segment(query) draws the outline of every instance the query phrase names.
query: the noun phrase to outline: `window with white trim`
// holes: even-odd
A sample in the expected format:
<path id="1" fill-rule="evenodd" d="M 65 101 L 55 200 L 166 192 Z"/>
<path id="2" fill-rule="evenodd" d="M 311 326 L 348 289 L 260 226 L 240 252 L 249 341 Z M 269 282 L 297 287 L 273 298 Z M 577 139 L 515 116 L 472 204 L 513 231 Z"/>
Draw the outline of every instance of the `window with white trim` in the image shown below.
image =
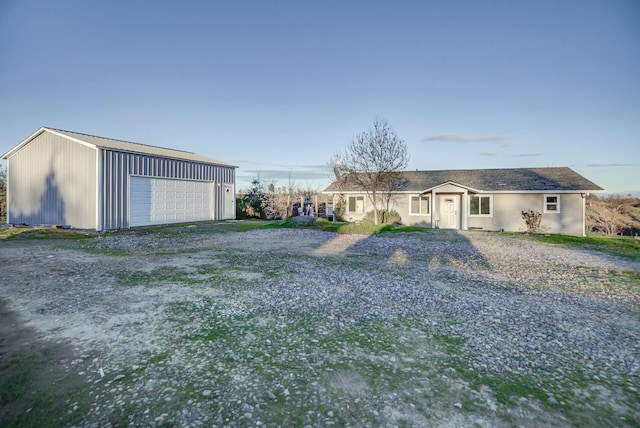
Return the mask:
<path id="1" fill-rule="evenodd" d="M 547 213 L 559 213 L 560 211 L 560 199 L 559 195 L 544 195 L 544 212 Z"/>
<path id="2" fill-rule="evenodd" d="M 364 196 L 349 196 L 348 199 L 348 212 L 353 213 L 364 213 Z"/>
<path id="3" fill-rule="evenodd" d="M 488 196 L 470 195 L 469 198 L 469 216 L 492 216 L 492 196 L 486 195 Z"/>
<path id="4" fill-rule="evenodd" d="M 429 196 L 421 195 L 416 196 L 410 196 L 410 215 L 428 215 L 430 212 L 430 201 Z"/>

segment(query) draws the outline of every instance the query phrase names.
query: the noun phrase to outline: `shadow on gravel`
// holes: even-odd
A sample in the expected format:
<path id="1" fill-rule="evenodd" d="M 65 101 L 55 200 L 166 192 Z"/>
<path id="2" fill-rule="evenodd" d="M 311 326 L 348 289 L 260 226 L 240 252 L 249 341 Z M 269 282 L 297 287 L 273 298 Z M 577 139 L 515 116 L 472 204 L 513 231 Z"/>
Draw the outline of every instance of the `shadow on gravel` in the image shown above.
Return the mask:
<path id="1" fill-rule="evenodd" d="M 67 413 L 69 409 L 80 410 L 82 394 L 80 387 L 84 383 L 80 377 L 67 371 L 64 366 L 73 360 L 74 352 L 70 344 L 42 340 L 35 330 L 25 325 L 19 317 L 9 309 L 5 301 L 0 298 L 0 426 L 6 427 L 21 426 L 36 426 L 42 421 L 50 421 L 51 426 L 65 426 L 79 421 L 80 412 Z"/>
<path id="2" fill-rule="evenodd" d="M 326 242 L 312 253 L 318 256 L 335 256 L 353 254 L 369 254 L 386 257 L 388 266 L 399 267 L 418 266 L 433 270 L 440 268 L 452 267 L 465 269 L 491 271 L 492 267 L 486 258 L 480 253 L 469 239 L 455 230 L 436 229 L 427 233 L 391 234 L 381 236 L 377 235 L 338 235 Z"/>

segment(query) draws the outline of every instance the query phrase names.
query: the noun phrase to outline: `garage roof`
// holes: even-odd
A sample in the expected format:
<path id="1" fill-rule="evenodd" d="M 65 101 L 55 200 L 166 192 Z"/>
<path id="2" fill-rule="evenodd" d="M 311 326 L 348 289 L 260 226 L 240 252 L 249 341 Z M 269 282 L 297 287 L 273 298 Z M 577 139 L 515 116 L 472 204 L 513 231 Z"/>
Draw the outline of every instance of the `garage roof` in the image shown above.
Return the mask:
<path id="1" fill-rule="evenodd" d="M 117 151 L 138 153 L 182 160 L 192 161 L 213 164 L 224 166 L 235 167 L 233 165 L 211 158 L 203 156 L 190 152 L 137 143 L 69 131 L 46 127 L 41 127 L 34 133 L 1 157 L 6 159 L 43 132 L 48 132 L 72 139 L 78 143 L 91 146 L 95 148 L 108 149 Z"/>

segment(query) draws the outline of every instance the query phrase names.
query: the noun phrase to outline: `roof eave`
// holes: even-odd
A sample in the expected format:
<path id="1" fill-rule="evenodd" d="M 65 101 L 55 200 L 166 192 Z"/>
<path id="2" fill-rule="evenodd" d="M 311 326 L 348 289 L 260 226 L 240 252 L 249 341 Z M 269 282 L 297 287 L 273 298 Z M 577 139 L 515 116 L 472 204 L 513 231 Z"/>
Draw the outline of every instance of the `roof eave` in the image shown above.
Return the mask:
<path id="1" fill-rule="evenodd" d="M 108 150 L 116 152 L 125 153 L 137 154 L 142 155 L 159 157 L 176 160 L 192 162 L 196 163 L 213 165 L 231 168 L 239 168 L 238 166 L 224 163 L 224 162 L 214 160 L 214 159 L 209 160 L 199 159 L 189 159 L 177 156 L 153 154 L 142 151 L 129 150 L 116 148 L 105 146 L 96 145 L 95 147 L 101 150 Z"/>
<path id="2" fill-rule="evenodd" d="M 604 192 L 604 189 L 564 189 L 560 190 L 556 189 L 547 189 L 525 190 L 485 190 L 480 193 L 503 194 L 523 193 L 530 194 L 540 194 L 544 193 L 549 194 L 567 194 L 590 193 L 599 193 Z"/>
<path id="3" fill-rule="evenodd" d="M 442 187 L 446 185 L 451 185 L 465 189 L 465 190 L 477 193 L 481 193 L 482 191 L 483 190 L 476 189 L 469 186 L 463 185 L 459 183 L 450 180 L 448 181 L 447 181 L 423 190 L 419 192 L 422 193 L 428 193 L 440 187 Z"/>
<path id="4" fill-rule="evenodd" d="M 112 147 L 97 145 L 58 131 L 58 130 L 42 126 L 28 137 L 0 157 L 2 159 L 7 159 L 44 132 L 47 132 L 90 148 L 104 150 L 111 150 L 126 153 L 131 153 L 149 155 L 149 154 L 142 151 L 129 150 L 123 149 L 117 149 Z M 238 168 L 238 166 L 229 164 L 212 159 L 208 160 L 202 159 L 186 159 L 178 156 L 162 155 L 153 155 L 170 159 L 179 160 L 212 165 L 230 168 Z M 170 151 L 171 149 L 165 149 Z"/>
<path id="5" fill-rule="evenodd" d="M 584 189 L 558 190 L 550 189 L 528 190 L 520 190 L 516 189 L 512 190 L 479 190 L 464 186 L 464 188 L 473 193 L 486 194 L 547 194 L 567 194 L 590 193 L 602 193 L 606 191 L 603 189 Z M 335 194 L 339 193 L 344 194 L 361 194 L 365 192 L 364 190 L 323 190 L 321 194 Z M 440 185 L 424 190 L 414 190 L 392 191 L 393 194 L 412 194 L 421 193 L 419 194 L 429 193 L 434 189 L 441 186 Z"/>
<path id="6" fill-rule="evenodd" d="M 47 130 L 45 127 L 40 127 L 39 129 L 34 132 L 17 145 L 1 156 L 0 158 L 5 159 L 7 159 L 16 152 L 18 151 L 24 146 L 39 135 Z"/>
<path id="7" fill-rule="evenodd" d="M 2 159 L 6 159 L 18 151 L 23 147 L 29 143 L 34 139 L 43 133 L 48 132 L 63 138 L 68 139 L 88 147 L 96 149 L 97 146 L 67 135 L 60 133 L 53 129 L 42 126 L 44 127 L 41 127 L 13 148 L 3 155 L 1 157 Z"/>

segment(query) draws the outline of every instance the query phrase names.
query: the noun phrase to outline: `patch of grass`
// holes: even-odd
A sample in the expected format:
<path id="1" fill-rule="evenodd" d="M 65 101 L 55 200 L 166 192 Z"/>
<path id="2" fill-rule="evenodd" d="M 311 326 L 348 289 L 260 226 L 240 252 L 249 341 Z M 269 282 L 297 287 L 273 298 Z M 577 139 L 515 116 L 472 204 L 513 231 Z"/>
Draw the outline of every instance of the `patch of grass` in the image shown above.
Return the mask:
<path id="1" fill-rule="evenodd" d="M 62 374 L 62 369 L 56 367 L 59 350 L 54 347 L 44 346 L 24 345 L 26 346 L 8 355 L 3 355 L 0 365 L 0 426 L 8 427 L 55 426 L 69 426 L 78 423 L 89 407 L 83 401 L 85 392 L 77 385 L 81 385 L 81 380 L 72 374 Z M 77 403 L 78 409 L 74 412 L 68 412 L 69 403 Z"/>
<path id="2" fill-rule="evenodd" d="M 115 272 L 115 277 L 120 285 L 127 286 L 139 286 L 150 287 L 168 284 L 191 286 L 203 286 L 219 288 L 225 290 L 229 290 L 251 284 L 252 273 L 258 276 L 265 276 L 274 278 L 278 277 L 285 262 L 279 264 L 272 261 L 265 263 L 258 258 L 250 260 L 243 258 L 236 260 L 232 253 L 223 256 L 225 266 L 234 266 L 230 269 L 224 269 L 215 264 L 205 264 L 196 266 L 195 271 L 172 266 L 161 266 L 150 271 L 132 270 L 123 270 Z"/>
<path id="3" fill-rule="evenodd" d="M 6 229 L 0 229 L 0 240 L 27 239 L 57 239 L 68 240 L 72 239 L 77 240 L 91 239 L 96 236 L 90 232 L 72 229 L 61 229 L 54 227 L 14 227 Z"/>
<path id="4" fill-rule="evenodd" d="M 291 273 L 295 272 L 295 267 L 291 266 L 298 260 L 306 260 L 305 256 L 297 254 L 288 254 L 286 260 L 281 259 L 268 252 L 251 254 L 251 257 L 247 257 L 246 253 L 242 251 L 227 250 L 217 254 L 219 261 L 219 266 L 226 266 L 224 270 L 216 266 L 211 266 L 210 269 L 214 269 L 212 273 L 218 273 L 229 278 L 234 278 L 234 271 L 242 270 L 245 273 L 269 277 L 267 278 L 276 279 L 286 273 Z"/>
<path id="5" fill-rule="evenodd" d="M 579 360 L 562 364 L 563 377 L 544 371 L 531 374 L 508 373 L 502 372 L 498 373 L 472 368 L 473 356 L 466 354 L 463 348 L 464 340 L 445 334 L 433 334 L 434 339 L 446 350 L 446 355 L 439 364 L 453 368 L 459 377 L 468 383 L 469 387 L 477 391 L 483 386 L 490 388 L 497 403 L 509 407 L 517 406 L 520 398 L 536 401 L 550 412 L 559 414 L 575 426 L 607 425 L 621 417 L 620 403 L 632 407 L 640 395 L 637 390 L 625 390 L 626 386 L 635 383 L 630 376 L 606 376 L 604 380 L 596 381 L 585 377 L 584 373 L 588 372 Z M 602 390 L 608 391 L 626 391 L 627 395 L 618 402 L 614 404 L 608 396 L 603 402 L 598 395 Z M 631 414 L 626 414 L 627 422 L 633 423 L 635 416 Z M 473 407 L 473 403 L 463 402 L 463 408 Z"/>
<path id="6" fill-rule="evenodd" d="M 151 355 L 146 362 L 148 364 L 158 364 L 170 358 L 171 354 L 168 350 L 155 354 Z"/>
<path id="7" fill-rule="evenodd" d="M 609 288 L 618 291 L 622 291 L 627 293 L 632 296 L 640 296 L 640 273 L 633 271 L 609 271 L 609 275 L 613 278 L 614 282 Z"/>
<path id="8" fill-rule="evenodd" d="M 534 398 L 545 404 L 548 397 L 544 387 L 529 376 L 521 375 L 513 375 L 498 377 L 485 375 L 477 376 L 475 374 L 465 373 L 465 378 L 471 378 L 471 385 L 474 389 L 478 389 L 481 385 L 485 385 L 491 388 L 495 395 L 496 401 L 503 404 L 515 404 L 520 397 L 524 397 L 529 399 Z"/>
<path id="9" fill-rule="evenodd" d="M 154 226 L 149 226 L 134 228 L 130 230 L 130 233 L 147 235 L 146 234 L 164 235 L 167 236 L 173 236 L 191 233 L 201 233 L 203 228 L 215 224 L 215 222 L 197 222 L 195 223 L 178 223 Z"/>
<path id="10" fill-rule="evenodd" d="M 186 270 L 175 267 L 167 266 L 163 266 L 150 271 L 128 270 L 118 271 L 116 274 L 116 278 L 121 285 L 132 286 L 142 285 L 148 287 L 169 282 L 185 284 L 191 284 L 195 282 L 194 280 Z"/>
<path id="11" fill-rule="evenodd" d="M 132 232 L 139 234 L 149 234 L 167 236 L 182 236 L 192 234 L 223 233 L 238 232 L 245 232 L 255 230 L 277 227 L 278 222 L 274 221 L 248 220 L 243 220 L 239 221 L 213 221 L 153 226 L 133 229 Z"/>
<path id="12" fill-rule="evenodd" d="M 634 282 L 639 285 L 640 285 L 640 273 L 635 271 L 624 271 L 620 272 L 616 271 L 609 271 L 609 273 L 615 277 L 620 277 L 630 281 Z"/>
<path id="13" fill-rule="evenodd" d="M 35 372 L 33 369 L 45 364 L 49 359 L 46 352 L 40 354 L 32 350 L 22 350 L 17 352 L 12 353 L 8 358 L 0 367 L 0 373 L 2 373 L 0 380 L 0 404 L 5 405 L 24 395 L 29 389 L 35 377 Z"/>
<path id="14" fill-rule="evenodd" d="M 578 368 L 565 368 L 565 377 L 559 378 L 543 371 L 528 375 L 472 369 L 474 357 L 467 352 L 464 338 L 447 332 L 462 323 L 455 319 L 439 320 L 437 332 L 428 320 L 412 317 L 397 319 L 373 317 L 328 320 L 326 312 L 303 308 L 284 314 L 277 309 L 239 305 L 229 298 L 202 297 L 197 299 L 169 304 L 166 314 L 168 323 L 163 348 L 149 357 L 145 370 L 152 374 L 163 373 L 184 381 L 170 402 L 152 401 L 122 409 L 121 424 L 134 424 L 168 414 L 163 423 L 170 425 L 180 424 L 180 410 L 193 408 L 208 408 L 222 421 L 261 422 L 267 426 L 303 425 L 324 425 L 329 422 L 341 427 L 357 423 L 368 426 L 390 425 L 384 409 L 392 407 L 398 411 L 394 425 L 418 425 L 423 419 L 410 419 L 411 413 L 427 418 L 436 412 L 451 409 L 456 401 L 461 403 L 461 411 L 481 416 L 489 414 L 503 422 L 516 424 L 511 411 L 527 405 L 519 402 L 520 396 L 543 408 L 545 413 L 567 418 L 569 424 L 583 426 L 616 418 L 618 414 L 600 403 L 592 403 L 572 392 L 585 384 Z M 194 377 L 192 369 L 175 366 L 176 361 L 190 361 L 198 366 L 198 375 Z M 490 411 L 484 395 L 489 388 L 499 408 Z M 199 268 L 200 273 L 216 273 L 220 269 L 214 265 L 204 265 Z M 246 412 L 252 413 L 251 421 L 243 419 Z M 557 403 L 548 400 L 551 392 Z M 156 390 L 146 392 L 153 398 Z M 261 405 L 255 407 L 255 396 Z"/>
<path id="15" fill-rule="evenodd" d="M 640 259 L 640 240 L 632 237 L 618 236 L 609 236 L 598 234 L 590 234 L 586 237 L 582 237 L 563 235 L 548 235 L 536 234 L 534 235 L 523 235 L 535 240 L 548 243 L 562 245 L 572 248 L 600 251 L 606 253 L 617 256 L 636 260 Z"/>
<path id="16" fill-rule="evenodd" d="M 82 248 L 82 251 L 92 254 L 103 255 L 118 257 L 128 257 L 140 255 L 134 252 L 117 249 L 108 249 L 88 248 L 84 247 L 86 248 Z M 63 245 L 63 246 L 58 247 L 64 249 L 77 249 L 76 247 Z"/>
<path id="17" fill-rule="evenodd" d="M 246 220 L 244 221 L 239 221 L 223 223 L 223 227 L 221 230 L 225 232 L 246 232 L 248 231 L 265 229 L 276 228 L 278 227 L 278 221 Z"/>
<path id="18" fill-rule="evenodd" d="M 365 223 L 361 224 L 346 222 L 332 222 L 322 219 L 310 217 L 292 217 L 284 221 L 273 224 L 269 227 L 294 228 L 304 228 L 334 232 L 344 234 L 353 234 L 372 235 L 392 232 L 397 233 L 411 233 L 415 232 L 422 233 L 429 233 L 432 229 L 414 226 L 395 225 L 385 224 L 377 225 Z"/>
<path id="19" fill-rule="evenodd" d="M 345 222 L 331 222 L 321 219 L 310 217 L 292 217 L 284 221 L 243 220 L 239 221 L 217 221 L 151 226 L 111 232 L 111 234 L 156 235 L 166 237 L 218 233 L 245 232 L 256 230 L 279 228 L 304 228 L 327 231 L 345 234 L 355 234 L 370 235 L 386 233 L 430 233 L 432 229 L 416 226 L 360 224 Z M 58 229 L 54 227 L 35 227 L 31 228 L 12 228 L 0 230 L 0 240 L 5 239 L 9 240 L 18 238 L 25 239 L 89 239 L 97 236 L 95 232 L 66 229 Z M 97 250 L 85 249 L 86 251 L 101 254 L 120 256 L 126 256 L 135 255 L 128 252 L 115 250 Z"/>

